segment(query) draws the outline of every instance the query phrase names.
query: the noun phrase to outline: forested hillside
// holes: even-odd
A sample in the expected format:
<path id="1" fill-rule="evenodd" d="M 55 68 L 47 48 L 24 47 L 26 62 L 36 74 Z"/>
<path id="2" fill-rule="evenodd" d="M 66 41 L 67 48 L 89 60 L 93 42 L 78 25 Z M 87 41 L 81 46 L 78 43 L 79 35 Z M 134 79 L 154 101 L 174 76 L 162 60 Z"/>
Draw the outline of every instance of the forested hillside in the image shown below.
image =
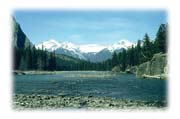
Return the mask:
<path id="1" fill-rule="evenodd" d="M 127 67 L 136 66 L 143 63 L 151 60 L 154 54 L 159 53 L 167 53 L 167 24 L 161 24 L 157 32 L 156 37 L 155 39 L 150 39 L 150 38 L 147 33 L 145 34 L 143 39 L 138 41 L 136 46 L 133 46 L 127 50 L 124 50 L 118 54 L 115 52 L 114 52 L 112 60 L 111 60 L 113 68 L 115 66 L 119 66 L 122 71 L 125 71 Z"/>
<path id="2" fill-rule="evenodd" d="M 119 53 L 114 52 L 112 59 L 109 59 L 100 63 L 91 63 L 93 62 L 77 59 L 69 56 L 63 55 L 55 54 L 55 52 L 48 52 L 45 48 L 37 49 L 30 41 L 14 18 L 13 19 L 13 56 L 14 54 L 13 62 L 13 66 L 14 70 L 61 70 L 59 71 L 66 70 L 111 70 L 113 67 L 118 66 L 120 67 L 122 71 L 125 71 L 127 67 L 134 66 L 138 65 L 142 63 L 150 60 L 153 56 L 155 54 L 160 52 L 165 53 L 167 52 L 167 25 L 165 24 L 161 24 L 157 32 L 156 37 L 155 39 L 150 39 L 147 33 L 145 35 L 143 39 L 142 40 L 138 40 L 137 44 L 126 50 L 124 48 L 123 51 Z"/>
<path id="3" fill-rule="evenodd" d="M 86 61 L 74 58 L 69 56 L 63 55 L 55 54 L 55 52 L 48 52 L 42 45 L 42 48 L 40 49 L 36 49 L 35 47 L 30 41 L 14 18 L 13 19 L 12 23 L 13 29 L 13 69 L 16 70 L 52 70 L 50 71 L 57 70 L 100 70 L 104 69 L 101 63 L 91 63 L 88 61 Z M 110 67 L 107 68 L 110 69 Z"/>

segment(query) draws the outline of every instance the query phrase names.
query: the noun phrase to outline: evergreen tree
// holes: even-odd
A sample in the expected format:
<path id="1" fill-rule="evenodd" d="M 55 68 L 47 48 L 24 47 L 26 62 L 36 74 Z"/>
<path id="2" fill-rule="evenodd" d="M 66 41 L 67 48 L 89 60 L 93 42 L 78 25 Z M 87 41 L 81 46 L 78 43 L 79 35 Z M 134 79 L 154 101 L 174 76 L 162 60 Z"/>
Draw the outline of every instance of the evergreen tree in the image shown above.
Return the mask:
<path id="1" fill-rule="evenodd" d="M 44 63 L 43 69 L 46 70 L 47 70 L 47 52 L 45 48 L 43 55 L 43 63 L 44 61 L 43 65 Z"/>
<path id="2" fill-rule="evenodd" d="M 142 51 L 141 46 L 141 42 L 142 41 L 138 40 L 137 45 L 134 49 L 134 59 L 135 65 L 139 65 L 140 64 L 142 60 L 141 61 L 142 54 L 141 56 L 142 52 L 141 54 Z"/>
<path id="3" fill-rule="evenodd" d="M 130 50 L 130 66 L 134 66 L 135 64 L 135 56 L 133 55 L 135 55 L 134 51 L 135 52 L 134 50 L 134 46 L 132 46 Z"/>
<path id="4" fill-rule="evenodd" d="M 24 56 L 22 56 L 20 62 L 19 69 L 22 70 L 28 70 L 28 66 L 26 65 L 28 65 L 27 62 L 26 57 Z"/>
<path id="5" fill-rule="evenodd" d="M 116 52 L 114 52 L 112 58 L 112 65 L 113 67 L 117 65 L 118 63 L 118 57 Z"/>
<path id="6" fill-rule="evenodd" d="M 52 71 L 53 69 L 53 53 L 51 51 L 49 60 L 48 65 L 48 69 Z"/>
<path id="7" fill-rule="evenodd" d="M 167 25 L 165 24 L 161 24 L 156 35 L 155 42 L 154 42 L 156 50 L 156 53 L 163 52 L 161 53 L 166 53 L 167 51 Z"/>
<path id="8" fill-rule="evenodd" d="M 56 55 L 54 50 L 53 55 L 53 69 L 56 70 Z"/>
<path id="9" fill-rule="evenodd" d="M 152 57 L 152 42 L 150 42 L 150 39 L 147 33 L 146 33 L 143 40 L 144 42 L 143 46 L 143 50 L 142 54 L 143 52 L 144 61 L 147 61 L 151 59 Z"/>
<path id="10" fill-rule="evenodd" d="M 121 63 L 122 69 L 124 72 L 127 66 L 127 61 L 126 63 L 127 59 L 127 53 L 125 49 L 124 48 L 122 52 Z"/>
<path id="11" fill-rule="evenodd" d="M 32 69 L 32 55 L 31 46 L 29 45 L 26 49 L 25 57 L 27 62 L 27 69 L 30 70 Z"/>
<path id="12" fill-rule="evenodd" d="M 38 67 L 37 64 L 38 55 L 37 57 L 37 51 L 35 47 L 36 46 L 33 46 L 32 51 L 32 67 L 35 71 Z"/>
<path id="13" fill-rule="evenodd" d="M 14 46 L 13 55 L 13 68 L 14 70 L 18 70 L 19 68 L 20 63 L 21 59 L 21 52 L 19 48 L 15 47 Z"/>

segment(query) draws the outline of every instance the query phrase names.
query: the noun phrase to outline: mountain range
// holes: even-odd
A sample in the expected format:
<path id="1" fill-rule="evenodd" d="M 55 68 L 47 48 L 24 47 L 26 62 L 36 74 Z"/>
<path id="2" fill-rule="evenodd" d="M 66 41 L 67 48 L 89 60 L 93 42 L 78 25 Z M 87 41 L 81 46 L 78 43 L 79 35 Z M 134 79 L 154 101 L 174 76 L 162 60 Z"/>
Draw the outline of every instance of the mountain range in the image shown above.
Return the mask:
<path id="1" fill-rule="evenodd" d="M 70 42 L 64 41 L 65 42 L 60 42 L 56 40 L 52 39 L 51 39 L 49 40 L 48 40 L 36 45 L 36 48 L 43 49 L 41 48 L 45 49 L 50 52 L 55 51 L 56 54 L 61 54 L 69 56 L 83 60 L 94 62 L 101 62 L 106 60 L 112 58 L 112 54 L 115 52 L 119 53 L 120 52 L 124 49 L 128 49 L 129 48 L 133 45 L 135 45 L 135 44 L 127 40 L 121 40 L 118 42 L 113 44 L 107 45 L 92 44 L 78 45 L 74 44 Z"/>

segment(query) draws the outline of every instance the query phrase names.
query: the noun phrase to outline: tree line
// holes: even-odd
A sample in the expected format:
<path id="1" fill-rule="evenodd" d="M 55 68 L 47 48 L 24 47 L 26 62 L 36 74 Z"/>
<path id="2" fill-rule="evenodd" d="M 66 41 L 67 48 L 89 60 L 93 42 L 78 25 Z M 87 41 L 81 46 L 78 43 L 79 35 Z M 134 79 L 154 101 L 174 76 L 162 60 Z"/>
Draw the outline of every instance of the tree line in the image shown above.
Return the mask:
<path id="1" fill-rule="evenodd" d="M 49 52 L 45 49 L 44 49 L 42 45 L 42 49 L 36 49 L 35 46 L 33 46 L 29 45 L 29 47 L 23 48 L 14 47 L 13 52 L 14 57 L 13 60 L 13 69 L 16 70 L 35 70 L 52 71 L 56 70 L 61 71 L 65 71 L 70 70 L 68 71 L 77 70 L 110 70 L 110 67 L 106 67 L 105 64 L 106 63 L 94 63 L 87 61 L 74 58 L 69 56 L 63 55 L 59 55 L 54 52 Z"/>
<path id="2" fill-rule="evenodd" d="M 118 53 L 116 52 L 113 53 L 112 58 L 102 62 L 98 63 L 94 63 L 87 61 L 86 61 L 63 55 L 59 55 L 54 52 L 48 52 L 42 45 L 42 49 L 36 49 L 35 46 L 31 45 L 25 48 L 22 48 L 14 47 L 13 52 L 14 57 L 13 60 L 13 66 L 14 70 L 43 70 L 47 71 L 60 70 L 60 71 L 67 70 L 102 70 L 102 71 L 106 70 L 110 70 L 114 67 L 116 66 L 120 66 L 123 72 L 124 71 L 125 71 L 127 67 L 134 66 L 138 65 L 144 62 L 151 60 L 154 54 L 159 52 L 166 53 L 167 51 L 167 24 L 161 24 L 157 32 L 155 40 L 151 40 L 147 33 L 144 36 L 143 40 L 138 40 L 137 44 L 127 49 L 123 49 L 123 51 Z"/>
<path id="3" fill-rule="evenodd" d="M 14 47 L 13 51 L 14 57 L 14 61 L 13 65 L 15 70 L 55 70 L 56 64 L 56 60 L 55 53 L 53 52 L 50 53 L 45 50 L 44 49 L 42 46 L 42 50 L 34 48 L 36 47 L 34 46 L 29 45 L 28 47 L 24 48 L 22 48 Z"/>
<path id="4" fill-rule="evenodd" d="M 123 49 L 123 51 L 119 53 L 114 52 L 113 54 L 112 61 L 112 67 L 116 66 L 120 66 L 121 70 L 124 71 L 125 71 L 127 67 L 135 66 L 147 61 L 151 60 L 154 54 L 162 52 L 163 53 L 167 53 L 167 24 L 161 24 L 157 32 L 155 40 L 151 40 L 147 33 L 144 36 L 143 40 L 138 40 L 137 44 L 135 46 L 131 46 L 131 48 L 126 49 L 128 50 Z"/>

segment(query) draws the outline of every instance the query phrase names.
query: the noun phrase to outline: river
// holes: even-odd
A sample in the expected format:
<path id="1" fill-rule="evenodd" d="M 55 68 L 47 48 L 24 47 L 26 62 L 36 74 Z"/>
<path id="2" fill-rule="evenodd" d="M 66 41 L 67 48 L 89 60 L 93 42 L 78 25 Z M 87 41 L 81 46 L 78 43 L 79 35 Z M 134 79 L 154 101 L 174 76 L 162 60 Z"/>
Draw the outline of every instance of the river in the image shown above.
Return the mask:
<path id="1" fill-rule="evenodd" d="M 161 100 L 166 100 L 167 94 L 167 82 L 166 80 L 156 79 L 144 79 L 136 78 L 135 75 L 131 74 L 125 74 L 115 73 L 107 71 L 64 71 L 62 72 L 57 72 L 56 74 L 38 75 L 40 74 L 19 75 L 15 75 L 14 78 L 14 94 L 30 94 L 51 95 L 55 95 L 78 96 L 86 96 L 105 97 L 109 97 L 121 99 L 140 100 L 146 100 L 151 101 L 158 100 L 163 101 Z"/>

